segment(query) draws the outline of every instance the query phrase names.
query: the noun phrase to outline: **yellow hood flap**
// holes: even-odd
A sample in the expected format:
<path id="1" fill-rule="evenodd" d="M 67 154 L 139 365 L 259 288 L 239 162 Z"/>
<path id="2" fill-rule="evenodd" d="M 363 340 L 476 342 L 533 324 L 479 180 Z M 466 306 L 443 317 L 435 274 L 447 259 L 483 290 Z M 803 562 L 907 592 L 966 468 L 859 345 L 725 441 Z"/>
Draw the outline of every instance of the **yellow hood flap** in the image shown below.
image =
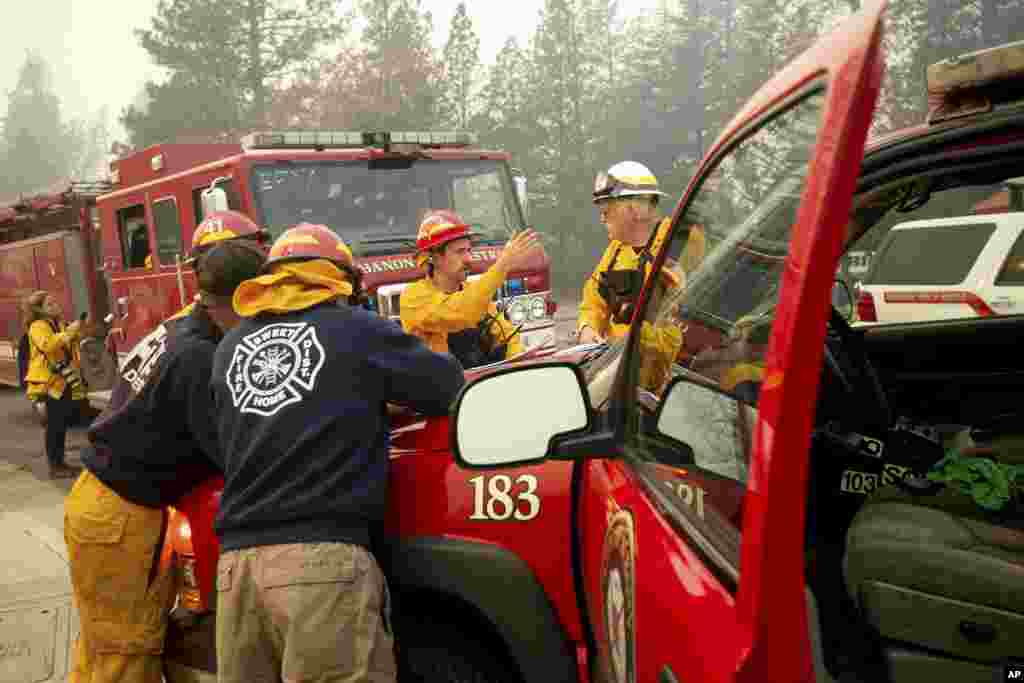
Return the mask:
<path id="1" fill-rule="evenodd" d="M 353 287 L 339 268 L 325 258 L 306 261 L 287 262 L 273 265 L 270 273 L 245 281 L 237 287 L 232 300 L 233 308 L 240 316 L 251 317 L 261 313 L 286 313 L 305 309 L 326 301 L 353 294 Z"/>

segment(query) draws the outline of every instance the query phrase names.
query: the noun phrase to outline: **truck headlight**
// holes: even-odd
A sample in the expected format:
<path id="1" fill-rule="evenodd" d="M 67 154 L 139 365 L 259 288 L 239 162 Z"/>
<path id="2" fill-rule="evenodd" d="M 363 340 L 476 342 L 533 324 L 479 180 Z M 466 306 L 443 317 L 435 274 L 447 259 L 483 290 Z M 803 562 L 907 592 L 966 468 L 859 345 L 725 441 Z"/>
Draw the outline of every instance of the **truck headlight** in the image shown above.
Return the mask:
<path id="1" fill-rule="evenodd" d="M 546 317 L 546 302 L 544 296 L 531 297 L 530 304 L 530 320 L 536 320 Z"/>
<path id="2" fill-rule="evenodd" d="M 516 300 L 510 304 L 507 310 L 507 316 L 509 321 L 513 324 L 519 324 L 525 321 L 528 315 L 528 310 L 526 304 L 520 300 Z"/>

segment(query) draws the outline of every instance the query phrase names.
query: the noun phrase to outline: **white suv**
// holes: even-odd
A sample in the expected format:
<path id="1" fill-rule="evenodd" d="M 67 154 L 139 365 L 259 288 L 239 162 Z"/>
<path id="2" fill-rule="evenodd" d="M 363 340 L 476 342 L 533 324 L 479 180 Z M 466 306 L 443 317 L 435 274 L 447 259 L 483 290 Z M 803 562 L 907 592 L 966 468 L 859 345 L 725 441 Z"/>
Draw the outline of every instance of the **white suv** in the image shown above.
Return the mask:
<path id="1" fill-rule="evenodd" d="M 1015 314 L 1024 312 L 1024 211 L 913 221 L 895 225 L 886 236 L 872 260 L 871 269 L 860 288 L 857 303 L 858 322 L 911 322 Z"/>

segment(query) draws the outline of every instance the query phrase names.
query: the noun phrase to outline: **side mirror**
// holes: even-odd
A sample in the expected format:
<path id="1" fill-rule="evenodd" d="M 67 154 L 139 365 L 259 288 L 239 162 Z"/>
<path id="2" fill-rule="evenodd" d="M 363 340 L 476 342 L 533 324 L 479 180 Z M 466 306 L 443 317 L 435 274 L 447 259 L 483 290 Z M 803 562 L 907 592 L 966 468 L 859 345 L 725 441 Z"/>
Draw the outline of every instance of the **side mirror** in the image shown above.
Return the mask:
<path id="1" fill-rule="evenodd" d="M 852 293 L 849 287 L 844 280 L 835 279 L 832 290 L 832 305 L 845 319 L 849 321 L 853 319 L 854 311 L 854 301 Z"/>
<path id="2" fill-rule="evenodd" d="M 222 188 L 216 187 L 211 187 L 201 192 L 201 199 L 204 217 L 214 212 L 220 211 L 224 211 L 229 209 L 227 194 Z"/>
<path id="3" fill-rule="evenodd" d="M 554 439 L 590 428 L 590 413 L 584 381 L 575 365 L 562 362 L 552 362 L 510 368 L 485 376 L 470 384 L 463 390 L 454 407 L 451 432 L 453 454 L 459 465 L 468 468 L 487 468 L 517 466 L 543 461 L 549 454 Z"/>
<path id="4" fill-rule="evenodd" d="M 527 180 L 525 176 L 516 174 L 513 179 L 517 195 L 525 218 L 527 213 L 528 198 L 527 191 Z"/>
<path id="5" fill-rule="evenodd" d="M 682 458 L 681 465 L 692 464 L 732 479 L 743 479 L 749 462 L 753 428 L 756 418 L 753 408 L 720 389 L 681 376 L 674 379 L 667 388 L 655 421 L 657 434 L 668 439 Z"/>

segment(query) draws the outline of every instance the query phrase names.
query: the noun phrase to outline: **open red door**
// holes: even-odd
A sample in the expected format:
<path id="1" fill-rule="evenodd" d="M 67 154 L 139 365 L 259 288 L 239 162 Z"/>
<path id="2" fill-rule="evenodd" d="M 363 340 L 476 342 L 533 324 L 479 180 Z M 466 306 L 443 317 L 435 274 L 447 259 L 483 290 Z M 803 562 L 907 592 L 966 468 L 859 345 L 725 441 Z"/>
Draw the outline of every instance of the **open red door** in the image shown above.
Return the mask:
<path id="1" fill-rule="evenodd" d="M 651 279 L 627 346 L 610 422 L 621 426 L 624 458 L 582 462 L 578 522 L 586 607 L 597 648 L 596 681 L 813 681 L 816 668 L 804 591 L 804 523 L 808 451 L 834 269 L 843 240 L 864 144 L 882 79 L 881 24 L 884 2 L 877 2 L 848 20 L 765 85 L 728 127 L 704 161 L 673 216 L 673 231 L 655 265 L 665 276 Z M 674 361 L 688 357 L 686 369 Z"/>

